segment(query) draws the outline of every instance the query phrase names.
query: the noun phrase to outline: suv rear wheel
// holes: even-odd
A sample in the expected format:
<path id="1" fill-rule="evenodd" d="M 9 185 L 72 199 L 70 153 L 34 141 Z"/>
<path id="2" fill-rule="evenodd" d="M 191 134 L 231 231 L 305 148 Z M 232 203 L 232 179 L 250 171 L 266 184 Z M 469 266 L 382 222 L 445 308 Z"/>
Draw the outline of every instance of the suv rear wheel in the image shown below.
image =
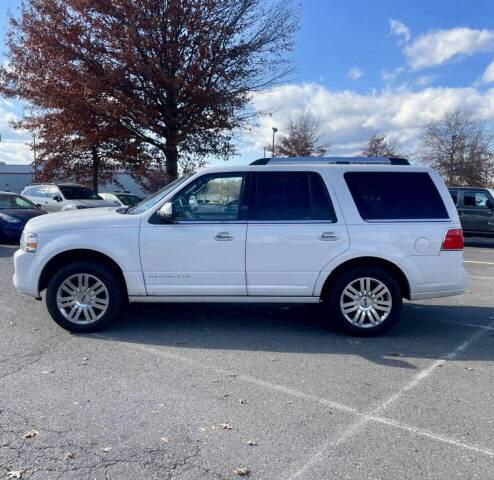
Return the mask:
<path id="1" fill-rule="evenodd" d="M 357 267 L 348 270 L 341 274 L 332 284 L 326 300 L 328 312 L 337 327 L 349 334 L 359 336 L 375 336 L 391 328 L 399 319 L 402 306 L 402 297 L 399 285 L 393 276 L 386 271 L 378 267 Z"/>
<path id="2" fill-rule="evenodd" d="M 122 290 L 119 281 L 111 271 L 95 261 L 87 261 L 83 262 L 76 262 L 62 268 L 54 275 L 48 285 L 46 296 L 46 304 L 52 318 L 61 326 L 69 331 L 82 333 L 98 331 L 104 328 L 115 318 L 119 311 L 123 300 Z"/>

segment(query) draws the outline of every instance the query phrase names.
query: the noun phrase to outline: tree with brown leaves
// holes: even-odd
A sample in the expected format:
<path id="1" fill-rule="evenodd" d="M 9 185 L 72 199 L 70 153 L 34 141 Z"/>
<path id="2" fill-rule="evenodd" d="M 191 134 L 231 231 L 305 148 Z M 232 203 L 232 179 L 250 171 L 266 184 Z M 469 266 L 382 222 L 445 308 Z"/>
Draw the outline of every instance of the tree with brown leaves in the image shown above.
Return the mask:
<path id="1" fill-rule="evenodd" d="M 492 180 L 494 169 L 493 133 L 487 129 L 486 123 L 475 118 L 471 112 L 458 110 L 445 113 L 440 120 L 430 122 L 425 129 L 421 141 L 421 155 L 423 162 L 432 166 L 444 177 L 449 186 L 488 186 Z"/>
<path id="2" fill-rule="evenodd" d="M 367 157 L 398 157 L 403 156 L 397 152 L 397 148 L 395 144 L 389 141 L 386 135 L 372 135 L 368 140 L 366 145 L 362 151 L 360 155 Z"/>
<path id="3" fill-rule="evenodd" d="M 17 125 L 37 127 L 40 135 L 46 130 L 39 124 L 46 114 L 64 114 L 61 119 L 72 117 L 63 135 L 70 140 L 75 133 L 83 139 L 85 156 L 92 152 L 94 130 L 103 136 L 103 143 L 96 143 L 100 151 L 105 143 L 122 145 L 132 139 L 134 148 L 145 154 L 135 171 L 146 171 L 166 162 L 166 181 L 177 177 L 179 163 L 201 162 L 212 156 L 227 158 L 234 153 L 233 132 L 245 124 L 249 115 L 245 109 L 252 93 L 273 85 L 292 69 L 285 55 L 293 46 L 293 39 L 298 26 L 298 13 L 289 1 L 264 2 L 260 0 L 27 0 L 22 4 L 20 19 L 12 18 L 8 41 L 10 66 L 0 71 L 0 90 L 4 95 L 24 100 L 36 108 L 38 118 L 25 119 Z M 132 163 L 134 159 L 123 150 L 110 156 Z"/>
<path id="4" fill-rule="evenodd" d="M 328 143 L 320 144 L 320 123 L 316 116 L 310 112 L 305 112 L 296 119 L 290 122 L 288 128 L 288 135 L 280 137 L 274 148 L 274 156 L 279 157 L 305 157 L 316 156 L 323 157 L 329 150 L 332 144 Z M 273 153 L 273 145 L 266 145 L 266 150 Z"/>

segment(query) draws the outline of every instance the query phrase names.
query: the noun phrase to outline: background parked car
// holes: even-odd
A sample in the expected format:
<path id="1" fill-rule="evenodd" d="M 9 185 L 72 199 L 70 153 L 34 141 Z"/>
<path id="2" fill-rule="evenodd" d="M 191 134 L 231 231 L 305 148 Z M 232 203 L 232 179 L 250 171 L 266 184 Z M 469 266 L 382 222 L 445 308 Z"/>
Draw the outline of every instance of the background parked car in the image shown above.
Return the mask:
<path id="1" fill-rule="evenodd" d="M 31 218 L 41 215 L 46 214 L 44 210 L 38 207 L 27 199 L 19 195 L 9 192 L 0 192 L 0 239 L 8 238 L 13 239 L 19 239 L 26 223 Z"/>
<path id="2" fill-rule="evenodd" d="M 137 204 L 143 200 L 142 198 L 132 194 L 124 192 L 106 192 L 104 193 L 99 193 L 99 196 L 105 200 L 116 202 L 121 206 L 129 207 L 133 206 Z"/>
<path id="3" fill-rule="evenodd" d="M 73 184 L 41 184 L 25 187 L 21 194 L 26 197 L 31 201 L 44 209 L 48 212 L 55 212 L 60 211 L 100 207 L 118 206 L 120 204 L 115 201 L 104 200 L 92 190 L 81 185 Z"/>
<path id="4" fill-rule="evenodd" d="M 464 233 L 482 235 L 494 235 L 494 189 L 471 187 L 450 187 L 449 190 L 457 208 Z"/>

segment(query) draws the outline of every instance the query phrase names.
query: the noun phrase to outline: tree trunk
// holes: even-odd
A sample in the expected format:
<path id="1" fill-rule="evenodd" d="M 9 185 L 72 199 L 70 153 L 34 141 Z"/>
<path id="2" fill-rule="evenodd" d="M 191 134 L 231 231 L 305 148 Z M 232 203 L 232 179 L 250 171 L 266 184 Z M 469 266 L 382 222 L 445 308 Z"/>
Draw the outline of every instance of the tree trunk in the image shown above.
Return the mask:
<path id="1" fill-rule="evenodd" d="M 96 147 L 92 147 L 91 151 L 92 153 L 92 158 L 93 162 L 92 166 L 93 180 L 93 190 L 97 195 L 98 191 L 99 167 L 99 158 L 98 153 Z"/>
<path id="2" fill-rule="evenodd" d="M 170 147 L 172 146 L 167 146 L 164 151 L 166 160 L 166 182 L 169 183 L 176 179 L 178 175 L 178 151 L 176 146 Z"/>

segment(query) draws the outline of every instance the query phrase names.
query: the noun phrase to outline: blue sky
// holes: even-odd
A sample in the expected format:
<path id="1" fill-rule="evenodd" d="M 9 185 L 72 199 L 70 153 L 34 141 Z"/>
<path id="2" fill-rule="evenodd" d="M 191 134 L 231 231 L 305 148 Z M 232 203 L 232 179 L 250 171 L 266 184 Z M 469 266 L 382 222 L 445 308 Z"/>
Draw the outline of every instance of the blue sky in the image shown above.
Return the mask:
<path id="1" fill-rule="evenodd" d="M 253 97 L 253 108 L 265 114 L 259 117 L 258 125 L 242 133 L 238 143 L 241 155 L 231 162 L 242 163 L 262 156 L 262 147 L 270 138 L 272 125 L 278 127 L 282 135 L 289 122 L 305 111 L 312 111 L 320 120 L 322 141 L 332 143 L 331 154 L 356 154 L 370 134 L 386 133 L 404 153 L 414 155 L 421 130 L 430 120 L 439 118 L 446 111 L 461 107 L 470 110 L 480 118 L 491 123 L 494 119 L 494 2 L 485 0 L 407 0 L 377 0 L 373 2 L 366 0 L 302 0 L 301 27 L 293 57 L 298 70 L 281 85 Z M 21 112 L 22 105 L 0 100 L 0 160 L 16 163 L 28 163 L 32 156 L 25 144 L 27 139 L 22 133 L 12 131 L 7 122 Z M 18 0 L 2 0 L 0 14 L 0 37 L 3 41 L 7 26 L 5 10 L 17 8 Z M 4 44 L 0 51 L 2 62 L 6 49 Z"/>

